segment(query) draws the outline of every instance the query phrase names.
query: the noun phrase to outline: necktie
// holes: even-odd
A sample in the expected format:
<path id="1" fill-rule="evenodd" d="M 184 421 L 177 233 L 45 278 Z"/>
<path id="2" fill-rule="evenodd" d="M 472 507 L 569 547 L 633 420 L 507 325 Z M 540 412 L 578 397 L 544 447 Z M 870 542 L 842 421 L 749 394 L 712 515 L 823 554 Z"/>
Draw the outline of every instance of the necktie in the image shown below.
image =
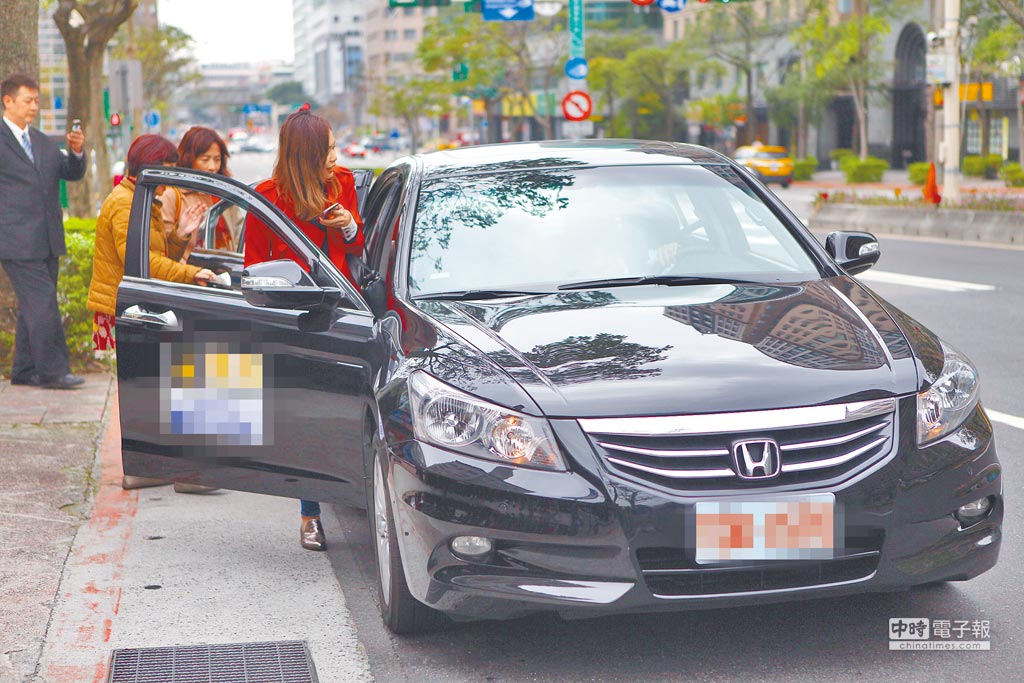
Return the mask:
<path id="1" fill-rule="evenodd" d="M 34 162 L 34 157 L 31 143 L 28 131 L 23 131 L 22 138 L 22 145 L 29 158 Z"/>

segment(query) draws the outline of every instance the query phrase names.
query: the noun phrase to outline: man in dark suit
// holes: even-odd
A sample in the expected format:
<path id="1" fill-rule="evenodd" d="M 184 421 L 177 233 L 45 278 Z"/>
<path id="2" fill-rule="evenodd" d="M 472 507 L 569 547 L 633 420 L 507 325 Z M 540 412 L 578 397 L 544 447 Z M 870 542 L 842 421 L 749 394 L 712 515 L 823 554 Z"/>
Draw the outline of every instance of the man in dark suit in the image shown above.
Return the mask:
<path id="1" fill-rule="evenodd" d="M 70 373 L 69 357 L 57 300 L 58 259 L 65 253 L 63 217 L 59 199 L 59 180 L 81 180 L 85 171 L 84 136 L 80 130 L 73 130 L 66 137 L 71 154 L 66 154 L 44 133 L 30 127 L 39 110 L 39 85 L 33 78 L 14 74 L 0 84 L 3 107 L 3 121 L 0 125 L 0 263 L 11 281 L 18 303 L 18 313 L 11 383 L 69 390 L 83 383 L 83 379 Z"/>

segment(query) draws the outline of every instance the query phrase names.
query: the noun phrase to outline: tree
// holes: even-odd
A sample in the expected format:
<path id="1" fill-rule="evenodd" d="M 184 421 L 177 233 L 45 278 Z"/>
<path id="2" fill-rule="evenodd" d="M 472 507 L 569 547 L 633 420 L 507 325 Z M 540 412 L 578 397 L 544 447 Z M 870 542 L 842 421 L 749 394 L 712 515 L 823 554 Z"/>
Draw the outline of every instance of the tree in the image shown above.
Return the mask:
<path id="1" fill-rule="evenodd" d="M 641 31 L 634 31 L 629 33 L 600 34 L 590 39 L 588 51 L 594 56 L 589 62 L 588 84 L 595 94 L 599 94 L 598 110 L 604 112 L 607 123 L 606 132 L 614 137 L 626 135 L 617 131 L 618 125 L 616 119 L 617 105 L 624 105 L 627 97 L 626 86 L 630 78 L 624 60 L 632 52 L 649 44 L 650 36 Z"/>
<path id="2" fill-rule="evenodd" d="M 314 110 L 318 105 L 314 102 L 305 94 L 303 84 L 299 81 L 293 81 L 281 82 L 269 89 L 265 94 L 265 98 L 281 105 L 291 105 L 300 104 L 309 101 Z"/>
<path id="3" fill-rule="evenodd" d="M 553 131 L 553 111 L 538 109 L 533 96 L 538 91 L 546 95 L 552 92 L 562 76 L 567 44 L 564 14 L 547 18 L 539 17 L 531 22 L 485 22 L 478 14 L 453 12 L 443 14 L 427 25 L 417 53 L 423 67 L 427 72 L 447 74 L 461 63 L 468 69 L 461 91 L 472 96 L 483 88 L 496 88 L 495 96 L 509 97 L 521 104 L 523 115 L 536 121 L 544 131 L 544 137 L 551 138 Z"/>
<path id="4" fill-rule="evenodd" d="M 689 72 L 698 61 L 685 41 L 678 41 L 664 48 L 648 47 L 632 51 L 624 61 L 624 72 L 630 75 L 627 85 L 627 91 L 639 107 L 662 114 L 662 127 L 654 136 L 667 140 L 674 140 L 676 135 L 675 123 L 679 113 L 677 106 L 683 104 L 689 95 Z"/>
<path id="5" fill-rule="evenodd" d="M 141 63 L 144 85 L 144 95 L 148 107 L 156 109 L 166 118 L 173 95 L 186 86 L 199 82 L 201 78 L 191 52 L 193 42 L 191 36 L 177 27 L 166 25 L 143 28 L 137 32 L 130 30 L 131 24 L 127 23 L 122 26 L 120 33 L 123 37 L 112 54 L 119 59 L 138 59 Z"/>
<path id="6" fill-rule="evenodd" d="M 749 4 L 710 7 L 698 14 L 694 29 L 687 31 L 687 40 L 709 57 L 734 67 L 743 75 L 745 94 L 745 127 L 738 144 L 749 143 L 753 140 L 755 78 L 759 78 L 768 53 L 774 48 L 775 39 L 781 37 L 783 23 L 776 21 L 771 21 L 755 7 Z"/>
<path id="7" fill-rule="evenodd" d="M 110 164 L 105 142 L 106 127 L 102 105 L 102 94 L 104 90 L 103 63 L 107 46 L 119 28 L 132 14 L 137 6 L 138 0 L 59 0 L 54 20 L 63 37 L 67 52 L 68 74 L 68 119 L 81 118 L 85 127 L 86 137 L 99 177 L 105 180 L 109 175 Z M 87 168 L 83 182 L 69 184 L 69 210 L 72 215 L 90 216 L 95 214 L 100 192 L 90 164 Z"/>
<path id="8" fill-rule="evenodd" d="M 3 0 L 0 4 L 0 80 L 16 73 L 22 73 L 34 77 L 39 77 L 38 30 L 39 0 Z"/>
<path id="9" fill-rule="evenodd" d="M 1019 0 L 993 0 L 1010 18 L 1024 29 L 1024 7 Z"/>
<path id="10" fill-rule="evenodd" d="M 382 84 L 377 91 L 372 107 L 373 113 L 378 116 L 388 114 L 399 117 L 410 132 L 410 143 L 413 150 L 417 150 L 419 146 L 419 119 L 437 111 L 447 102 L 449 94 L 438 81 L 423 77 L 412 77 L 396 85 Z"/>

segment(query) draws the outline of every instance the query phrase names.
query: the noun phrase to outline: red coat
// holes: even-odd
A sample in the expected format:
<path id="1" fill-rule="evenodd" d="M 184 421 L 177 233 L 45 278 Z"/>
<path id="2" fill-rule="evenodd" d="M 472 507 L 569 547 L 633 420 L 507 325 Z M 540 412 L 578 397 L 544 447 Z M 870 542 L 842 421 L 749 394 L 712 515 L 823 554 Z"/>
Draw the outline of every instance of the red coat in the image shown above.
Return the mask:
<path id="1" fill-rule="evenodd" d="M 364 245 L 363 222 L 358 212 L 358 201 L 352 171 L 336 166 L 333 172 L 340 185 L 340 193 L 329 195 L 323 209 L 337 201 L 350 212 L 359 227 L 356 238 L 350 243 L 345 243 L 340 230 L 328 230 L 328 256 L 333 264 L 351 281 L 352 277 L 345 258 L 347 254 L 362 255 Z M 258 219 L 250 212 L 246 219 L 244 254 L 244 266 L 277 259 L 291 259 L 302 264 L 295 254 Z M 273 179 L 268 179 L 256 186 L 256 191 L 280 209 L 316 246 L 321 247 L 324 239 L 324 231 L 313 223 L 298 219 L 292 202 L 279 194 Z"/>

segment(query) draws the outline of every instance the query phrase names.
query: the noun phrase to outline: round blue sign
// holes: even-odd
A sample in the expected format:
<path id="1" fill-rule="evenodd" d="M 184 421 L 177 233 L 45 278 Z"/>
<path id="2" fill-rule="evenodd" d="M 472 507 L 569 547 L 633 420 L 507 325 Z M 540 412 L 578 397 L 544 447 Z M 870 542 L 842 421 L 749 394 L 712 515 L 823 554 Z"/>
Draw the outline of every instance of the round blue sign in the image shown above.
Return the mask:
<path id="1" fill-rule="evenodd" d="M 157 127 L 160 123 L 160 115 L 158 111 L 154 110 L 150 110 L 145 113 L 144 118 L 144 123 L 149 127 Z"/>
<path id="2" fill-rule="evenodd" d="M 662 11 L 672 13 L 679 12 L 685 4 L 685 0 L 658 0 L 658 5 Z"/>
<path id="3" fill-rule="evenodd" d="M 589 72 L 589 66 L 586 59 L 581 57 L 570 58 L 566 63 L 565 70 L 566 75 L 570 78 L 580 80 L 585 79 Z"/>

